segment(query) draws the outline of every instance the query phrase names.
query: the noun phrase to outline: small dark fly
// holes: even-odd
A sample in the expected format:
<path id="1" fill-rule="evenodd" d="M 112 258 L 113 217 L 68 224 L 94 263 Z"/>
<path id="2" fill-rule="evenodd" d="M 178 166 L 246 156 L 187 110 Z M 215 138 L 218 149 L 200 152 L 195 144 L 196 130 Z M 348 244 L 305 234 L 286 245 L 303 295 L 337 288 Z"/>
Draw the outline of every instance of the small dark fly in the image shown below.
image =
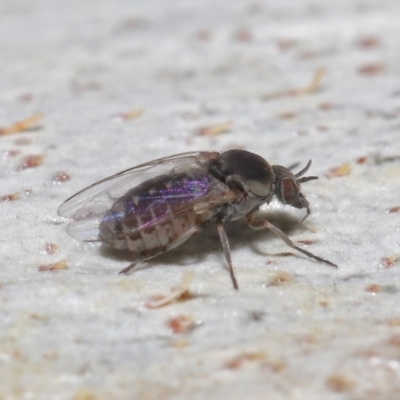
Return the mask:
<path id="1" fill-rule="evenodd" d="M 278 228 L 265 219 L 257 219 L 256 215 L 261 205 L 270 203 L 274 195 L 283 203 L 299 209 L 306 208 L 306 214 L 302 221 L 310 214 L 309 203 L 301 191 L 301 183 L 316 179 L 316 176 L 302 177 L 310 167 L 311 161 L 295 175 L 287 168 L 276 165 L 272 166 L 260 156 L 244 150 L 231 150 L 224 152 L 192 152 L 179 154 L 151 161 L 113 175 L 94 184 L 72 196 L 59 207 L 58 215 L 72 219 L 67 228 L 69 234 L 75 239 L 87 242 L 99 241 L 116 249 L 125 249 L 133 253 L 133 262 L 119 273 L 126 274 L 139 263 L 178 246 L 203 227 L 209 224 L 215 224 L 220 238 L 234 288 L 239 289 L 233 270 L 228 239 L 223 227 L 224 223 L 244 217 L 251 229 L 269 229 L 289 246 L 311 258 L 334 267 L 336 265 L 297 246 Z"/>

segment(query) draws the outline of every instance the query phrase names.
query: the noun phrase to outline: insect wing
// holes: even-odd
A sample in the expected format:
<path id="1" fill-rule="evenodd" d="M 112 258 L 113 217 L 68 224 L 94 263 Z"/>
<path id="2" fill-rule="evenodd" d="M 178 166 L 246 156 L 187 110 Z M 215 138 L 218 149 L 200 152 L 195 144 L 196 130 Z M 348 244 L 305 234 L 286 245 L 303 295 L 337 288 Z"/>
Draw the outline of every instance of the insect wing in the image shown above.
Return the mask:
<path id="1" fill-rule="evenodd" d="M 60 216 L 73 219 L 68 226 L 68 231 L 70 235 L 76 239 L 83 241 L 95 241 L 99 240 L 99 227 L 104 215 L 113 205 L 118 199 L 132 189 L 145 182 L 167 174 L 172 178 L 177 174 L 181 173 L 189 169 L 206 165 L 212 159 L 217 157 L 221 154 L 217 152 L 191 152 L 187 153 L 183 153 L 151 161 L 121 172 L 97 182 L 77 193 L 68 199 L 59 207 L 58 212 Z"/>

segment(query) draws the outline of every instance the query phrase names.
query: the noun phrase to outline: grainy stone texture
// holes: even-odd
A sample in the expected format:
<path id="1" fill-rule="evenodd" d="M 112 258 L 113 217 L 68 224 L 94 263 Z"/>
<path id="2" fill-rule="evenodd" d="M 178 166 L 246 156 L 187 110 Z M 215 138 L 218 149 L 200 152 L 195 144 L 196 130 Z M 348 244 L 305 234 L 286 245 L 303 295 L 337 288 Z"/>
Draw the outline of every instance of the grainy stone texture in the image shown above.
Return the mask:
<path id="1" fill-rule="evenodd" d="M 0 125 L 4 128 L 39 112 L 44 116 L 30 131 L 0 136 L 0 198 L 0 230 L 0 397 L 6 399 L 395 399 L 400 391 L 400 235 L 400 122 L 400 37 L 399 33 L 400 5 L 399 1 L 219 1 L 37 0 L 1 0 L 0 5 Z M 337 271 L 297 255 L 281 256 L 290 250 L 269 232 L 252 232 L 241 221 L 227 227 L 240 292 L 233 291 L 215 230 L 209 229 L 175 250 L 156 259 L 128 277 L 116 273 L 130 262 L 126 256 L 103 251 L 97 244 L 82 244 L 67 236 L 64 220 L 57 216 L 57 207 L 70 195 L 97 180 L 140 163 L 169 154 L 195 150 L 224 150 L 237 147 L 256 152 L 271 162 L 284 165 L 314 160 L 310 171 L 321 179 L 303 185 L 314 212 L 302 227 L 296 223 L 304 214 L 275 205 L 265 209 L 266 215 L 300 245 L 340 265 Z M 167 294 L 189 269 L 195 273 L 188 300 L 149 310 L 145 303 L 155 294 Z M 199 134 L 220 123 L 229 126 L 228 131 L 212 136 Z M 129 119 L 122 115 L 138 108 L 143 114 Z M 64 259 L 68 267 L 46 272 L 51 263 L 62 268 Z M 320 72 L 322 80 L 305 91 Z"/>

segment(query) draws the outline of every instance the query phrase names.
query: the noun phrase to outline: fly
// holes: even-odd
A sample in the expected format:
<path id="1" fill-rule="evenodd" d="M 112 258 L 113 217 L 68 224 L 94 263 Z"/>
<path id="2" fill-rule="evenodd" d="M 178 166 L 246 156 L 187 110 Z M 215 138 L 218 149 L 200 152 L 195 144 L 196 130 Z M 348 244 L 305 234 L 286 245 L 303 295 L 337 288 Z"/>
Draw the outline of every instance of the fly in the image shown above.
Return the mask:
<path id="1" fill-rule="evenodd" d="M 178 246 L 203 227 L 213 223 L 217 229 L 228 266 L 233 287 L 238 290 L 238 285 L 234 274 L 229 243 L 223 225 L 228 222 L 244 217 L 251 229 L 267 228 L 292 248 L 319 262 L 338 267 L 334 263 L 313 254 L 295 245 L 284 232 L 267 220 L 255 218 L 260 206 L 265 203 L 269 204 L 274 195 L 283 203 L 299 209 L 306 208 L 306 214 L 301 222 L 311 213 L 309 203 L 301 191 L 301 183 L 316 179 L 316 176 L 303 177 L 311 164 L 311 159 L 304 168 L 296 174 L 284 167 L 270 164 L 260 156 L 244 150 L 230 150 L 225 152 L 193 152 L 183 153 L 151 161 L 121 172 L 100 181 L 75 194 L 63 203 L 57 211 L 60 216 L 72 219 L 67 228 L 69 234 L 75 239 L 88 242 L 101 242 L 115 249 L 128 250 L 133 253 L 133 262 L 119 273 L 127 274 L 139 263 Z"/>

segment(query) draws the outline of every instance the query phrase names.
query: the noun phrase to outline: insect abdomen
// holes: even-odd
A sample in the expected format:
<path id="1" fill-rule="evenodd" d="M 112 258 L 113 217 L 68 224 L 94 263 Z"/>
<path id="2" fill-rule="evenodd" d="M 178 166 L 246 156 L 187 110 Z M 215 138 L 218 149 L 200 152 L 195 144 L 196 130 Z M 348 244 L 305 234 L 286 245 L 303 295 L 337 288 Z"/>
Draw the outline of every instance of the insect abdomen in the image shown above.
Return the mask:
<path id="1" fill-rule="evenodd" d="M 100 240 L 117 249 L 126 249 L 134 253 L 143 255 L 156 251 L 162 251 L 174 247 L 174 242 L 178 242 L 191 229 L 200 222 L 201 217 L 195 213 L 192 207 L 187 207 L 187 203 L 203 195 L 208 189 L 207 179 L 191 180 L 186 174 L 175 178 L 173 182 L 161 178 L 157 181 L 147 182 L 145 184 L 131 190 L 115 202 L 111 209 L 107 211 L 100 225 Z"/>

